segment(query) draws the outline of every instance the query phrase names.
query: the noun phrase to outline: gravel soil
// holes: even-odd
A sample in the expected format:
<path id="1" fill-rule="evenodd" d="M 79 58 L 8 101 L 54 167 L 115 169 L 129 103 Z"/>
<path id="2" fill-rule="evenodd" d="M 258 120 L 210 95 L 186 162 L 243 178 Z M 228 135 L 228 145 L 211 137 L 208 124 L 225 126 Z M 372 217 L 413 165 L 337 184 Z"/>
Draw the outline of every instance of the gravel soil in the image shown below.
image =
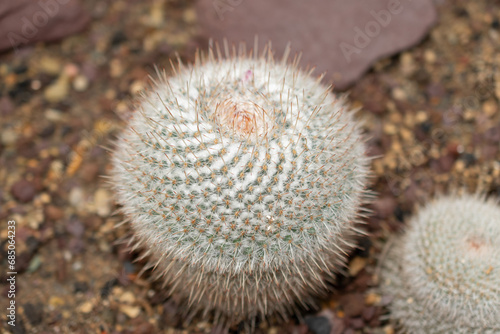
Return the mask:
<path id="1" fill-rule="evenodd" d="M 84 2 L 94 20 L 86 31 L 57 43 L 41 44 L 0 55 L 0 294 L 0 313 L 4 320 L 7 304 L 7 248 L 7 220 L 16 220 L 16 288 L 17 326 L 10 327 L 2 319 L 1 333 L 220 333 L 210 322 L 195 318 L 189 324 L 178 316 L 176 299 L 165 296 L 159 284 L 148 281 L 149 273 L 138 276 L 142 264 L 117 241 L 127 235 L 127 226 L 113 227 L 121 220 L 104 177 L 109 169 L 108 147 L 124 124 L 124 115 L 133 108 L 133 98 L 148 85 L 154 66 L 170 68 L 169 58 L 178 56 L 185 62 L 192 61 L 196 48 L 204 49 L 208 42 L 197 37 L 199 28 L 192 1 L 117 0 L 110 2 L 92 0 Z M 440 21 L 423 42 L 409 51 L 381 61 L 349 90 L 352 104 L 362 108 L 357 116 L 364 121 L 374 173 L 371 188 L 379 195 L 368 207 L 373 211 L 365 227 L 370 235 L 360 241 L 360 248 L 351 255 L 349 263 L 330 295 L 321 301 L 319 310 L 304 311 L 303 318 L 282 324 L 271 322 L 258 325 L 258 333 L 394 333 L 396 326 L 389 321 L 386 306 L 391 300 L 377 292 L 377 264 L 389 236 L 401 230 L 406 220 L 420 204 L 437 194 L 458 191 L 478 191 L 500 197 L 500 2 L 495 0 L 459 1 L 443 0 L 438 3 Z"/>

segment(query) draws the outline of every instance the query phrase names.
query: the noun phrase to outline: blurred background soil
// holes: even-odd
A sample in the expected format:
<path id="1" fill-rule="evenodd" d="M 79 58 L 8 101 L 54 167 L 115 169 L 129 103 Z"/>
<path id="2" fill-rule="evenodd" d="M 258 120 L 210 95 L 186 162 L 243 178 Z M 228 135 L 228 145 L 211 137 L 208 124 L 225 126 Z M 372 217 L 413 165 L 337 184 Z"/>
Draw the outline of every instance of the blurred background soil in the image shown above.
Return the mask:
<path id="1" fill-rule="evenodd" d="M 148 282 L 149 272 L 138 278 L 141 265 L 123 246 L 114 243 L 128 233 L 125 226 L 113 228 L 121 220 L 104 177 L 109 169 L 109 151 L 138 93 L 147 87 L 155 64 L 171 73 L 169 59 L 177 54 L 185 62 L 192 61 L 196 48 L 205 49 L 209 42 L 199 37 L 199 27 L 192 1 L 104 1 L 89 0 L 83 4 L 93 20 L 86 30 L 56 43 L 39 44 L 0 54 L 0 251 L 6 255 L 7 220 L 16 220 L 17 260 L 17 325 L 13 329 L 2 320 L 0 331 L 11 333 L 219 333 L 208 321 L 195 318 L 190 324 L 178 316 L 176 298 L 167 298 L 158 283 Z M 388 237 L 399 230 L 418 205 L 438 194 L 456 191 L 482 192 L 500 197 L 500 1 L 448 1 L 438 3 L 439 21 L 424 41 L 409 51 L 381 60 L 348 91 L 354 107 L 362 107 L 357 117 L 364 121 L 374 174 L 371 188 L 379 194 L 369 208 L 374 210 L 365 227 L 370 235 L 362 240 L 331 294 L 321 301 L 319 310 L 304 311 L 304 319 L 293 319 L 284 324 L 272 322 L 259 324 L 259 333 L 394 333 L 394 325 L 388 321 L 386 306 L 389 300 L 377 292 L 377 260 Z M 4 314 L 7 303 L 6 260 L 2 254 L 0 262 L 0 313 Z"/>

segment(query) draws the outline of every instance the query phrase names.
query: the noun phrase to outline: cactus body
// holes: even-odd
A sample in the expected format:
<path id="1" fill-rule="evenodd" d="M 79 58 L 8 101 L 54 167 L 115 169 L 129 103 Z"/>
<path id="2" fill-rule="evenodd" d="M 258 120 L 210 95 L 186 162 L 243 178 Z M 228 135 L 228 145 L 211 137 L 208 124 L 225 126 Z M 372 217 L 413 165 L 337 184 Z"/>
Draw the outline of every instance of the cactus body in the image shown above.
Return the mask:
<path id="1" fill-rule="evenodd" d="M 363 198 L 367 174 L 367 160 L 359 129 L 343 99 L 336 98 L 326 87 L 286 61 L 275 62 L 269 53 L 256 57 L 241 55 L 216 59 L 210 51 L 207 57 L 199 56 L 193 66 L 185 67 L 180 64 L 173 77 L 160 79 L 151 91 L 142 97 L 139 110 L 131 117 L 128 126 L 119 139 L 113 157 L 112 183 L 123 212 L 133 229 L 132 245 L 143 250 L 159 279 L 163 280 L 168 290 L 185 300 L 190 310 L 214 313 L 217 319 L 232 323 L 273 313 L 285 316 L 294 311 L 297 302 L 307 305 L 313 302 L 311 297 L 325 290 L 325 283 L 345 260 L 345 256 L 352 247 L 353 237 L 358 234 L 357 219 Z"/>
<path id="2" fill-rule="evenodd" d="M 423 208 L 410 222 L 406 234 L 396 240 L 382 266 L 382 292 L 394 298 L 390 307 L 392 317 L 400 323 L 404 333 L 500 333 L 500 207 L 492 200 L 487 201 L 477 196 L 466 195 L 459 197 L 443 197 Z"/>

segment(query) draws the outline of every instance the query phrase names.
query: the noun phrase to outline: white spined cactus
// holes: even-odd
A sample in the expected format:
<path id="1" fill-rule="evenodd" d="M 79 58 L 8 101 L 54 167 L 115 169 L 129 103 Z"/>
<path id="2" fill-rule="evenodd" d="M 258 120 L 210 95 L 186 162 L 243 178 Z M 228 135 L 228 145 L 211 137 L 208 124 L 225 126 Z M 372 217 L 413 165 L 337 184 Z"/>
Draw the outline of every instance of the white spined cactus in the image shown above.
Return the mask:
<path id="1" fill-rule="evenodd" d="M 425 207 L 409 221 L 408 231 L 401 237 L 397 238 L 382 265 L 381 284 L 383 294 L 394 297 L 390 307 L 392 318 L 399 322 L 404 333 L 441 333 L 445 334 L 500 333 L 500 208 L 494 200 L 488 200 L 476 195 L 442 197 Z"/>
<path id="2" fill-rule="evenodd" d="M 232 323 L 276 313 L 285 317 L 296 310 L 296 302 L 306 306 L 314 302 L 312 297 L 326 290 L 326 283 L 344 262 L 348 251 L 353 247 L 353 238 L 361 232 L 357 229 L 368 173 L 368 160 L 359 127 L 343 98 L 338 98 L 326 87 L 293 64 L 273 60 L 271 52 L 265 52 L 260 56 L 247 55 L 243 50 L 237 55 L 217 57 L 210 50 L 208 56 L 198 55 L 193 66 L 179 65 L 173 77 L 161 76 L 151 91 L 145 94 L 116 145 L 111 180 L 123 213 L 133 230 L 132 246 L 143 250 L 158 278 L 163 280 L 168 290 L 185 300 L 191 311 L 214 314 L 216 323 Z"/>

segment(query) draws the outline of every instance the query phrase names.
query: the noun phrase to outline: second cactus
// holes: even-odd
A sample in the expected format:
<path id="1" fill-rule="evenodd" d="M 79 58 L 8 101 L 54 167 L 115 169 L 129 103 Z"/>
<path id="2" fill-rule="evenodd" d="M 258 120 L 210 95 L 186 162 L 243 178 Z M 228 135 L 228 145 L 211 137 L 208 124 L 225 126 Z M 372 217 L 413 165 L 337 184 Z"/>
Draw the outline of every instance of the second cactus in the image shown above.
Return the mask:
<path id="1" fill-rule="evenodd" d="M 406 234 L 396 240 L 383 264 L 381 287 L 384 294 L 394 298 L 390 307 L 392 318 L 400 323 L 403 333 L 421 334 L 434 333 L 453 334 L 480 333 L 487 334 L 500 333 L 500 207 L 492 200 L 486 201 L 478 196 L 465 195 L 442 197 L 423 208 L 416 216 L 411 219 Z"/>

